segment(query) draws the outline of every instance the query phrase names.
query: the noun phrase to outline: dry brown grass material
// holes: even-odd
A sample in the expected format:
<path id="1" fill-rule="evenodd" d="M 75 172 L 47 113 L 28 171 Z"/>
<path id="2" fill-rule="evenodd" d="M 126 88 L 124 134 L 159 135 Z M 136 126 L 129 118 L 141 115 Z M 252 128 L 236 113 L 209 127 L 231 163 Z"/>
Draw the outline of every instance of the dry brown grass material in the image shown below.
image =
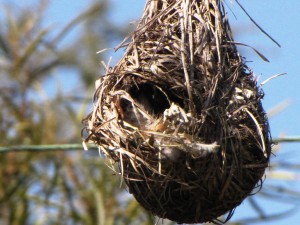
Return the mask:
<path id="1" fill-rule="evenodd" d="M 117 167 L 132 194 L 142 206 L 162 218 L 166 218 L 181 223 L 218 222 L 218 217 L 228 212 L 225 222 L 231 217 L 235 208 L 255 189 L 261 187 L 264 172 L 268 165 L 271 149 L 268 121 L 261 104 L 263 92 L 257 85 L 255 76 L 244 63 L 236 48 L 221 0 L 148 0 L 141 20 L 129 43 L 120 46 L 128 49 L 118 64 L 97 81 L 97 88 L 94 98 L 94 110 L 83 120 L 89 135 L 85 140 L 95 142 L 113 165 Z"/>

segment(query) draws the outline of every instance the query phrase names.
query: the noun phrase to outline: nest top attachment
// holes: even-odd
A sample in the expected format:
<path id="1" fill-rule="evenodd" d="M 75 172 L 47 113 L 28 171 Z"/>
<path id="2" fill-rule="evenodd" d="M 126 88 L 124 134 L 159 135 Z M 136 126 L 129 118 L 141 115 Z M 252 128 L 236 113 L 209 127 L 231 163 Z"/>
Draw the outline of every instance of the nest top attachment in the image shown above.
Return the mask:
<path id="1" fill-rule="evenodd" d="M 181 223 L 218 222 L 220 216 L 227 213 L 224 223 L 231 217 L 235 208 L 248 196 L 263 185 L 261 180 L 268 165 L 271 149 L 268 121 L 261 104 L 263 93 L 257 85 L 255 77 L 252 72 L 244 63 L 236 48 L 221 0 L 148 0 L 141 20 L 129 43 L 123 43 L 121 47 L 127 47 L 126 53 L 118 64 L 97 81 L 97 88 L 94 98 L 94 110 L 83 120 L 89 135 L 85 140 L 96 143 L 112 164 L 113 168 L 118 169 L 129 189 L 139 203 L 145 208 L 161 218 L 166 218 Z"/>

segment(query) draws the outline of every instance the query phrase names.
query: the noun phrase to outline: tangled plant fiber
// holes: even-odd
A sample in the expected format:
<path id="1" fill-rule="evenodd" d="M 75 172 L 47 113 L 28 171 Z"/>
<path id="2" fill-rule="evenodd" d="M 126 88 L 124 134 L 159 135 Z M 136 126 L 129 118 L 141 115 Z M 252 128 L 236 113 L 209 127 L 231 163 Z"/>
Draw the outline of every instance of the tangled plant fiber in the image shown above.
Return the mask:
<path id="1" fill-rule="evenodd" d="M 221 0 L 148 0 L 141 20 L 129 43 L 123 43 L 120 47 L 127 47 L 126 53 L 119 63 L 98 80 L 94 100 L 94 110 L 83 120 L 88 134 L 84 142 L 95 142 L 110 161 L 113 168 L 117 168 L 129 190 L 143 207 L 160 217 L 183 223 L 219 222 L 218 217 L 227 213 L 224 223 L 230 219 L 235 208 L 248 196 L 261 187 L 264 172 L 268 165 L 271 149 L 271 143 L 267 118 L 261 104 L 263 94 L 252 72 L 245 64 L 236 47 Z"/>

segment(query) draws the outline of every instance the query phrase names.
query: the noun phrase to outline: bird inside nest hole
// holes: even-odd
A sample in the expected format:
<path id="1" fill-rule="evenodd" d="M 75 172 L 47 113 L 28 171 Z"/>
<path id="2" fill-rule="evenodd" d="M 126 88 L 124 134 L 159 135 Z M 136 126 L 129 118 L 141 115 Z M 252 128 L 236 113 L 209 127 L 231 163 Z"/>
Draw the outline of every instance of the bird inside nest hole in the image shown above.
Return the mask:
<path id="1" fill-rule="evenodd" d="M 128 123 L 142 130 L 149 130 L 156 131 L 162 129 L 162 117 L 165 110 L 170 107 L 170 101 L 165 93 L 164 93 L 151 83 L 145 83 L 138 86 L 133 86 L 129 89 L 128 93 L 132 99 L 132 101 L 127 99 L 121 98 L 119 102 L 119 106 L 122 112 L 122 119 Z"/>
<path id="2" fill-rule="evenodd" d="M 174 105 L 165 93 L 157 87 L 151 84 L 146 83 L 142 84 L 138 87 L 135 86 L 130 88 L 128 92 L 132 100 L 127 99 L 121 97 L 118 104 L 119 109 L 122 119 L 131 125 L 137 128 L 141 131 L 149 132 L 170 133 L 176 132 L 176 129 L 171 129 L 168 125 L 170 121 L 166 121 L 165 113 Z M 149 143 L 156 148 L 157 148 L 160 153 L 161 160 L 167 160 L 173 162 L 175 162 L 179 160 L 185 152 L 176 147 L 173 147 L 174 144 L 171 139 L 165 138 L 159 135 L 155 135 L 151 134 L 149 137 Z"/>

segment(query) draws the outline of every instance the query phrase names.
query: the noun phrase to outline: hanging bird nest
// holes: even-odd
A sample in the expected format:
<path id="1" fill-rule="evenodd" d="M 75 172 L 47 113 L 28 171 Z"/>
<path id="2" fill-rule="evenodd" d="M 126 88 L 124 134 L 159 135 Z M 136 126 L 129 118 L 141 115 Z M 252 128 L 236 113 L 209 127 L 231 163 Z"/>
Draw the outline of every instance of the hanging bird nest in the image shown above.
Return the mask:
<path id="1" fill-rule="evenodd" d="M 127 47 L 127 51 L 118 64 L 97 81 L 97 88 L 94 98 L 94 110 L 83 120 L 89 136 L 84 140 L 96 143 L 113 165 L 118 167 L 119 172 L 126 183 L 130 192 L 143 207 L 160 217 L 183 223 L 218 222 L 218 217 L 227 213 L 227 220 L 231 217 L 234 210 L 245 198 L 253 193 L 253 189 L 261 187 L 263 174 L 268 165 L 271 150 L 269 129 L 266 115 L 260 103 L 264 93 L 257 85 L 256 78 L 246 65 L 236 48 L 221 0 L 148 0 L 141 20 L 129 43 L 121 45 Z"/>

